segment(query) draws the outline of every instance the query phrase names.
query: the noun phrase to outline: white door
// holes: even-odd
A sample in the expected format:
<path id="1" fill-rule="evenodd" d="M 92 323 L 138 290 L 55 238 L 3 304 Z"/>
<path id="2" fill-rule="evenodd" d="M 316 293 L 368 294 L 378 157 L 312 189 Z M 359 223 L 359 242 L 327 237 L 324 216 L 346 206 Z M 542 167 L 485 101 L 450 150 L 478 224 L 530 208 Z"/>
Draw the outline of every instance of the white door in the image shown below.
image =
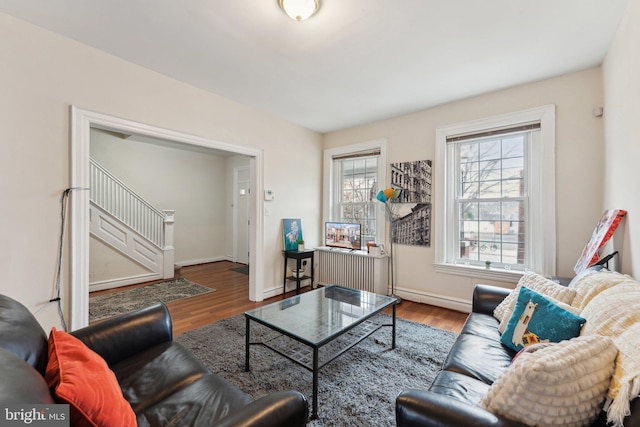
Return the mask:
<path id="1" fill-rule="evenodd" d="M 236 248 L 235 253 L 236 262 L 245 264 L 249 264 L 249 206 L 250 180 L 249 171 L 247 168 L 237 169 L 237 205 L 236 229 L 234 234 L 236 238 L 234 246 Z"/>

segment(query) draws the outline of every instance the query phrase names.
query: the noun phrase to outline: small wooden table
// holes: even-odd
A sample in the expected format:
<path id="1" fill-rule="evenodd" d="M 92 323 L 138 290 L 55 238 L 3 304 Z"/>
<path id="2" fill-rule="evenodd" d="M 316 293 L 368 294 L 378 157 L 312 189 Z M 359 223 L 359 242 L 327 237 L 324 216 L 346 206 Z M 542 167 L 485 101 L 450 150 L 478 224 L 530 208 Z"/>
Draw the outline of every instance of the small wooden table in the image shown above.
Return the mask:
<path id="1" fill-rule="evenodd" d="M 283 251 L 284 257 L 284 267 L 283 290 L 283 298 L 286 293 L 286 280 L 292 280 L 296 281 L 296 295 L 299 294 L 301 281 L 309 279 L 311 280 L 311 286 L 313 289 L 314 279 L 314 249 L 299 251 Z M 311 274 L 300 276 L 299 274 L 287 277 L 287 259 L 296 259 L 296 270 L 298 271 L 302 268 L 302 259 L 310 259 L 311 265 Z"/>

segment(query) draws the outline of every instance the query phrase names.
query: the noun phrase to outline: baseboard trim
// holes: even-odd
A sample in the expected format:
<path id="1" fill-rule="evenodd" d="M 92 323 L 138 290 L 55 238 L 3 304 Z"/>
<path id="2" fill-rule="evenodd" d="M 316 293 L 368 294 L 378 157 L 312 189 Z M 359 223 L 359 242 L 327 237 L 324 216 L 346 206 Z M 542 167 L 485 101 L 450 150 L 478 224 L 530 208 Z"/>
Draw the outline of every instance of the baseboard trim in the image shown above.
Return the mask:
<path id="1" fill-rule="evenodd" d="M 232 261 L 231 257 L 223 256 L 218 257 L 204 258 L 175 262 L 175 266 L 183 267 L 201 264 L 203 264 L 221 261 Z"/>
<path id="2" fill-rule="evenodd" d="M 443 295 L 436 294 L 400 288 L 396 288 L 396 295 L 406 300 L 435 306 L 449 309 L 466 313 L 470 313 L 472 309 L 472 302 L 466 300 Z"/>
<path id="3" fill-rule="evenodd" d="M 275 288 L 271 288 L 269 289 L 265 289 L 263 293 L 263 299 L 267 299 L 282 294 L 282 288 L 279 289 L 279 291 Z"/>
<path id="4" fill-rule="evenodd" d="M 263 294 L 264 300 L 275 296 L 282 295 L 283 287 L 282 285 L 277 285 L 270 288 L 265 288 Z M 287 292 L 294 291 L 295 289 L 295 282 L 287 280 Z M 310 279 L 306 279 L 301 281 L 300 287 L 303 288 L 310 285 Z M 317 288 L 319 284 L 316 282 L 314 284 Z"/>
<path id="5" fill-rule="evenodd" d="M 115 279 L 111 279 L 97 282 L 90 282 L 89 287 L 89 292 L 91 292 L 109 289 L 131 285 L 155 280 L 159 280 L 163 278 L 162 275 L 163 274 L 151 273 L 141 275 Z"/>

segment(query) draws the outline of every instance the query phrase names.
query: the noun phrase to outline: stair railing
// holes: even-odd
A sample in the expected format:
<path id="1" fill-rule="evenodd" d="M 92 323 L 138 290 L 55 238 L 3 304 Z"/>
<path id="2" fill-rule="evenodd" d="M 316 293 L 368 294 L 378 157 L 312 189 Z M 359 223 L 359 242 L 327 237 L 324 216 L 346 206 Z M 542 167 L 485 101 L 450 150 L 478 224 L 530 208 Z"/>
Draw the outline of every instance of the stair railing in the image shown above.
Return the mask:
<path id="1" fill-rule="evenodd" d="M 90 158 L 90 174 L 91 184 L 90 197 L 93 202 L 143 236 L 155 245 L 162 249 L 173 246 L 173 242 L 166 242 L 165 224 L 173 225 L 173 211 L 165 213 L 155 208 L 94 160 Z"/>

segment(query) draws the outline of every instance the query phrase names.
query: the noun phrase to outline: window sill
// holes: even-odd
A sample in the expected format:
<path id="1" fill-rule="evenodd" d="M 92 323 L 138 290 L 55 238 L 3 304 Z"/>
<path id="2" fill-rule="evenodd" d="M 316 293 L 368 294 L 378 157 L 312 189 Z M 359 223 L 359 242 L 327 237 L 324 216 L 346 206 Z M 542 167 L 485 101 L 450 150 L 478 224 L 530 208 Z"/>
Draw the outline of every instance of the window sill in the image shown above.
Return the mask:
<path id="1" fill-rule="evenodd" d="M 436 263 L 434 266 L 436 272 L 440 273 L 464 276 L 503 282 L 516 283 L 521 278 L 524 273 L 523 271 L 515 270 L 507 270 L 499 268 L 492 268 L 488 269 L 484 267 L 470 265 L 450 264 Z"/>

